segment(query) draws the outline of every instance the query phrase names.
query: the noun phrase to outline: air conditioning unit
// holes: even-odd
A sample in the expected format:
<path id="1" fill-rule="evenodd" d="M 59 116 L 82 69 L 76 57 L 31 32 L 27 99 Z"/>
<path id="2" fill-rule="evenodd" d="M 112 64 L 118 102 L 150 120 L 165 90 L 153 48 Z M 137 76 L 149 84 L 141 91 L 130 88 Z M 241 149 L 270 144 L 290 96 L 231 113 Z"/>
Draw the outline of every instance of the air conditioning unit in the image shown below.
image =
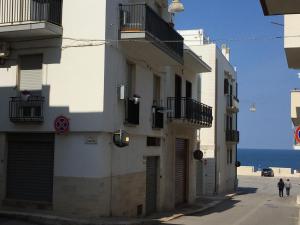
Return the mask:
<path id="1" fill-rule="evenodd" d="M 0 42 L 0 58 L 7 58 L 9 55 L 10 54 L 9 45 L 7 42 Z"/>

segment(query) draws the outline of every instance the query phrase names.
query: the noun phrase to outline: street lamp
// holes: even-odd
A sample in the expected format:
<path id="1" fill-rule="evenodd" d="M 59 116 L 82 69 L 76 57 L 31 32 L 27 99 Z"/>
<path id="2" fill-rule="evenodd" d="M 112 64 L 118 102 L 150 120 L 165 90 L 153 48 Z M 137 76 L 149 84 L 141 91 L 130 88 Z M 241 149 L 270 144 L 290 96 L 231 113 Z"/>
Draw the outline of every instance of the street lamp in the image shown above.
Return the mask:
<path id="1" fill-rule="evenodd" d="M 184 5 L 179 1 L 181 0 L 172 0 L 172 2 L 169 6 L 168 11 L 170 13 L 171 21 L 170 23 L 172 27 L 174 27 L 173 18 L 175 14 L 175 13 L 179 13 L 184 11 Z"/>
<path id="2" fill-rule="evenodd" d="M 170 4 L 168 9 L 169 13 L 173 14 L 176 13 L 183 12 L 184 10 L 184 5 L 179 1 L 181 0 L 172 0 L 172 3 Z"/>

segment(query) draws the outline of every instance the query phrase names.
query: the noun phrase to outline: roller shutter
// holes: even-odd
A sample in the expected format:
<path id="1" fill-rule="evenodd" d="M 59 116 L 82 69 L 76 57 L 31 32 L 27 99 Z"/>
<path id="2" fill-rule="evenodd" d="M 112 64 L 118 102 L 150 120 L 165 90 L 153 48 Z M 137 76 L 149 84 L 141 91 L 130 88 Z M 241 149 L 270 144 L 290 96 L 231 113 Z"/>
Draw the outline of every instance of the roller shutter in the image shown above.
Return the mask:
<path id="1" fill-rule="evenodd" d="M 175 204 L 178 205 L 186 202 L 187 176 L 187 140 L 183 139 L 176 139 L 176 147 L 175 168 Z"/>
<path id="2" fill-rule="evenodd" d="M 8 147 L 7 168 L 7 199 L 22 200 L 44 202 L 52 203 L 53 183 L 54 153 L 54 134 L 7 134 Z"/>
<path id="3" fill-rule="evenodd" d="M 25 55 L 27 56 L 22 56 L 20 57 L 19 76 L 20 88 L 19 86 L 20 91 L 25 91 L 23 90 L 32 91 L 41 91 L 42 89 L 42 55 Z"/>
<path id="4" fill-rule="evenodd" d="M 156 211 L 157 207 L 157 179 L 158 161 L 158 157 L 147 157 L 146 170 L 146 214 L 148 215 Z"/>

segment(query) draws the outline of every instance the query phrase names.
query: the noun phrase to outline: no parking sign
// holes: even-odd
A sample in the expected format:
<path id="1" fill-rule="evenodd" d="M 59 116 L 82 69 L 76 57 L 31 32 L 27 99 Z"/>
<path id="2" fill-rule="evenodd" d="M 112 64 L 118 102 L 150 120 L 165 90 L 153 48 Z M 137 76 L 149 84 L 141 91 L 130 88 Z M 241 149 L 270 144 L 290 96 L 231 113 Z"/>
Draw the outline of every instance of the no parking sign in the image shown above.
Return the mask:
<path id="1" fill-rule="evenodd" d="M 296 128 L 298 129 L 295 130 L 295 139 L 296 143 L 300 143 L 300 126 Z"/>

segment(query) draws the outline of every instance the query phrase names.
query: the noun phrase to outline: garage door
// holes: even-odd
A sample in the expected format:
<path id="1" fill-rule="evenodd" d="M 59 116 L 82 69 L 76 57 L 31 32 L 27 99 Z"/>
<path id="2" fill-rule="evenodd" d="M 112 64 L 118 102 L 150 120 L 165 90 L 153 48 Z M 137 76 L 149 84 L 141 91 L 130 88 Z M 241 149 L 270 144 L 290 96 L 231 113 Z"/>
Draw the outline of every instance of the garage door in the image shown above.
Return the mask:
<path id="1" fill-rule="evenodd" d="M 148 215 L 156 211 L 157 207 L 157 179 L 158 161 L 158 157 L 147 157 L 146 170 L 146 214 Z"/>
<path id="2" fill-rule="evenodd" d="M 53 184 L 54 144 L 54 134 L 9 134 L 7 137 L 8 146 L 7 169 L 7 199 L 23 200 L 45 202 L 52 202 Z"/>
<path id="3" fill-rule="evenodd" d="M 176 139 L 176 147 L 175 168 L 175 204 L 178 205 L 186 202 L 186 198 L 187 180 L 187 140 L 183 139 Z"/>

